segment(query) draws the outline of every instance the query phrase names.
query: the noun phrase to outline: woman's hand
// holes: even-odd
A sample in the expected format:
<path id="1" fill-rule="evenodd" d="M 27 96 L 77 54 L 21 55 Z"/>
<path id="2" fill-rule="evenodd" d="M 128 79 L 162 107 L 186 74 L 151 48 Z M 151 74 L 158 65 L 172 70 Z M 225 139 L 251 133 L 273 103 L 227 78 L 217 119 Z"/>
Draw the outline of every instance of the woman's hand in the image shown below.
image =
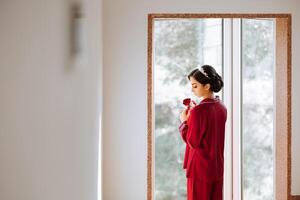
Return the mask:
<path id="1" fill-rule="evenodd" d="M 183 110 L 180 116 L 180 121 L 183 122 L 187 120 L 188 120 L 190 113 L 190 109 L 187 108 Z"/>
<path id="2" fill-rule="evenodd" d="M 192 103 L 184 109 L 180 116 L 180 121 L 183 122 L 187 120 L 188 120 L 190 113 L 191 109 L 192 109 L 197 105 L 195 101 L 192 100 Z"/>

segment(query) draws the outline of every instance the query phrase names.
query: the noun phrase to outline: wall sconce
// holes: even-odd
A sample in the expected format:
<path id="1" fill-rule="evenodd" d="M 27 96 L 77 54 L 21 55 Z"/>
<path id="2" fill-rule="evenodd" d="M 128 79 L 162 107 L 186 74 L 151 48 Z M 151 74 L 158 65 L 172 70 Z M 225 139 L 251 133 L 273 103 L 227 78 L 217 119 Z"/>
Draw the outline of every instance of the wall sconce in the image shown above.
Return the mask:
<path id="1" fill-rule="evenodd" d="M 82 4 L 78 2 L 72 4 L 71 9 L 71 45 L 70 43 L 71 49 L 71 56 L 75 65 L 82 64 L 83 64 L 85 52 L 86 51 L 85 47 L 86 43 L 85 36 L 85 20 L 83 12 Z"/>

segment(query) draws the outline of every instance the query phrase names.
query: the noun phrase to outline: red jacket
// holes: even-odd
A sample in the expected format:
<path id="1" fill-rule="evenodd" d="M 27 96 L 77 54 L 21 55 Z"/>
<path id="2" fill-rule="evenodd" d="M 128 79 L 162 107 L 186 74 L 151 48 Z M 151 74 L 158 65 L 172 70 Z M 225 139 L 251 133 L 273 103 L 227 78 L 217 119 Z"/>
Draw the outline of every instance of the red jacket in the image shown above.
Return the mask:
<path id="1" fill-rule="evenodd" d="M 227 117 L 227 110 L 224 104 L 220 100 L 217 95 L 214 99 L 208 98 L 203 99 L 201 102 L 190 110 L 190 115 L 187 121 L 180 124 L 179 129 L 182 138 L 186 145 L 183 167 L 186 171 L 186 177 L 207 181 L 214 181 L 223 179 L 224 163 L 224 155 L 225 125 Z"/>

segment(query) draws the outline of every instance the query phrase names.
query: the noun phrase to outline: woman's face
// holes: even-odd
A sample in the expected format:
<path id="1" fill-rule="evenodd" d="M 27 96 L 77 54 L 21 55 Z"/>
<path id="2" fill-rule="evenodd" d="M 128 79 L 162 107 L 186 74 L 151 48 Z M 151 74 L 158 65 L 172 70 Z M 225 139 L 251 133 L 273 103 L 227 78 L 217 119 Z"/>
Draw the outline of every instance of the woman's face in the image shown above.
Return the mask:
<path id="1" fill-rule="evenodd" d="M 204 96 L 210 92 L 209 89 L 209 84 L 204 85 L 200 83 L 195 79 L 192 77 L 190 77 L 190 81 L 192 89 L 192 91 L 196 96 L 200 98 L 200 97 Z"/>

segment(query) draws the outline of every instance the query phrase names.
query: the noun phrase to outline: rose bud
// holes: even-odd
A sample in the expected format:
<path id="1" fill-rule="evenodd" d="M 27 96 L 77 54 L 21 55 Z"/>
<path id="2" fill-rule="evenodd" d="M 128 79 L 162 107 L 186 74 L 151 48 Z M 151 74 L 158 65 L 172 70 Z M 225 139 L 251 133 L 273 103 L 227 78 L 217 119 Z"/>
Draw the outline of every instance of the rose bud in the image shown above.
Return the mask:
<path id="1" fill-rule="evenodd" d="M 189 106 L 191 101 L 191 99 L 190 98 L 186 98 L 183 100 L 183 104 L 186 106 Z"/>

